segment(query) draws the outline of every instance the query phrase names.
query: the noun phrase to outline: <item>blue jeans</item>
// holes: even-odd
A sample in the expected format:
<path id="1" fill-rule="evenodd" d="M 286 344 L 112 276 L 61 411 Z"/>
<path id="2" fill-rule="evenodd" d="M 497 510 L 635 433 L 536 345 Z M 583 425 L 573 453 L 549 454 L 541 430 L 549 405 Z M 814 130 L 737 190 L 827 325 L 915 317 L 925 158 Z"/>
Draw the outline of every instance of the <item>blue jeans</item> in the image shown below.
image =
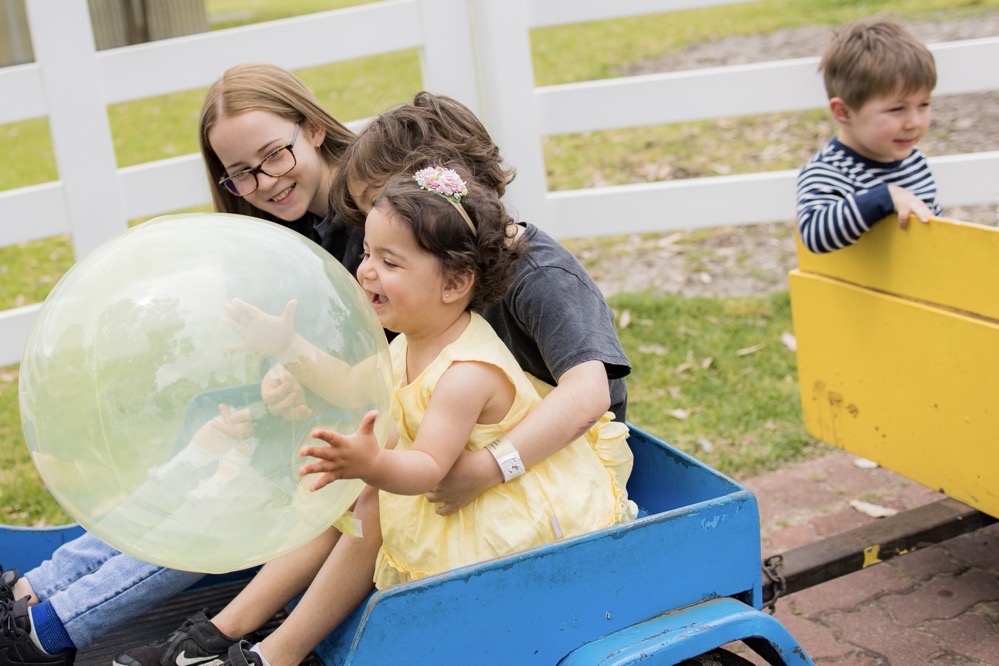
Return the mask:
<path id="1" fill-rule="evenodd" d="M 96 639 L 120 624 L 141 615 L 200 580 L 205 574 L 174 570 L 147 563 L 122 553 L 88 533 L 57 548 L 50 559 L 24 575 L 42 601 L 48 600 L 63 623 L 69 636 L 78 649 L 86 648 Z"/>

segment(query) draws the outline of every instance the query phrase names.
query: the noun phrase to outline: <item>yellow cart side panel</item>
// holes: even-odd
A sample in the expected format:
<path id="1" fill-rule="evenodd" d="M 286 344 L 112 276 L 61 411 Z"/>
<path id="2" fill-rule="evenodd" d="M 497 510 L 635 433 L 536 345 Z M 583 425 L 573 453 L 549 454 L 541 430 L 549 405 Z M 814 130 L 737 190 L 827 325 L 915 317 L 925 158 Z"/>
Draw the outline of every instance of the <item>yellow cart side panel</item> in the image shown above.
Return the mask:
<path id="1" fill-rule="evenodd" d="M 906 230 L 898 229 L 897 216 L 892 215 L 878 222 L 853 245 L 838 251 L 819 255 L 808 252 L 797 238 L 799 271 L 823 275 L 881 291 L 961 310 L 999 320 L 999 290 L 994 288 L 999 282 L 999 229 L 951 220 L 933 219 L 927 223 L 911 222 Z"/>
<path id="2" fill-rule="evenodd" d="M 788 275 L 798 353 L 798 371 L 805 427 L 815 437 L 865 458 L 999 518 L 999 323 L 915 302 L 794 270 Z"/>

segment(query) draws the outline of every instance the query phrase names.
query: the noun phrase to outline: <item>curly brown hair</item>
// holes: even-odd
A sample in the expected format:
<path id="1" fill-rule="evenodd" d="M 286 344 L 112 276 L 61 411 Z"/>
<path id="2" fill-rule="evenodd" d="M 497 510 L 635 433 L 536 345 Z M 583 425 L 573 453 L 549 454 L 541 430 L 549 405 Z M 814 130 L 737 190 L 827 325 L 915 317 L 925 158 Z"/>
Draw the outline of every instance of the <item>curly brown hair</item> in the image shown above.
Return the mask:
<path id="1" fill-rule="evenodd" d="M 419 247 L 436 258 L 442 272 L 447 276 L 471 272 L 475 278 L 468 310 L 480 311 L 500 301 L 505 295 L 516 274 L 527 245 L 522 237 L 516 237 L 515 227 L 495 191 L 478 184 L 464 173 L 461 166 L 453 167 L 468 184 L 468 192 L 457 205 L 435 193 L 422 189 L 414 179 L 413 172 L 391 176 L 374 201 L 374 206 L 383 210 L 386 206 L 394 213 L 397 219 L 410 227 Z M 458 211 L 456 205 L 463 208 L 475 228 L 474 233 Z"/>
<path id="2" fill-rule="evenodd" d="M 416 94 L 412 102 L 391 109 L 376 117 L 362 130 L 344 154 L 330 193 L 332 210 L 336 211 L 350 223 L 362 226 L 365 219 L 348 191 L 348 183 L 365 183 L 379 188 L 394 174 L 414 172 L 416 165 L 432 163 L 460 163 L 481 186 L 491 190 L 501 197 L 515 176 L 515 170 L 504 165 L 498 148 L 479 119 L 464 105 L 452 98 L 424 91 Z"/>

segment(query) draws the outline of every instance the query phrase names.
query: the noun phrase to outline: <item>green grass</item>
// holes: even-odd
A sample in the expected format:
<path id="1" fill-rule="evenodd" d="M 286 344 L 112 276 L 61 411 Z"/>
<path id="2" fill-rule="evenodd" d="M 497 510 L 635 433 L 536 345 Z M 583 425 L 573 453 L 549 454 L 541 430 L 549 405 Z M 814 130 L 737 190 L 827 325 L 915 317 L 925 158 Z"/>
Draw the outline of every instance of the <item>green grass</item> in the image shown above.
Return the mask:
<path id="1" fill-rule="evenodd" d="M 620 334 L 636 369 L 630 380 L 630 420 L 738 478 L 809 454 L 815 447 L 802 428 L 793 357 L 779 342 L 780 334 L 791 330 L 786 293 L 763 299 L 687 299 L 650 294 L 617 296 L 612 304 L 632 321 Z M 531 37 L 537 84 L 546 85 L 618 76 L 631 65 L 702 40 L 809 25 L 832 24 L 882 12 L 911 21 L 963 16 L 999 7 L 999 0 L 768 0 L 763 2 L 535 30 Z M 805 112 L 553 137 L 544 142 L 551 190 L 797 167 L 832 132 L 823 112 Z M 408 99 L 421 87 L 417 52 L 406 51 L 297 71 L 334 115 L 346 120 L 370 116 Z M 197 117 L 205 90 L 200 89 L 112 106 L 108 111 L 118 163 L 123 166 L 197 152 Z M 0 522 L 53 525 L 66 519 L 40 483 L 23 443 L 17 408 L 17 367 L 0 368 L 0 508 Z M 74 260 L 68 238 L 60 237 L 0 249 L 0 309 L 40 302 Z M 55 180 L 58 174 L 45 118 L 0 126 L 0 151 L 9 167 L 0 171 L 0 191 Z M 360 4 L 359 0 L 206 0 L 213 30 Z M 739 354 L 762 344 L 758 351 Z"/>
<path id="2" fill-rule="evenodd" d="M 578 189 L 606 185 L 617 185 L 798 168 L 836 131 L 826 111 L 813 110 L 649 127 L 581 133 L 547 137 L 544 144 L 550 190 Z"/>
<path id="3" fill-rule="evenodd" d="M 629 378 L 629 420 L 723 472 L 740 479 L 809 456 L 817 446 L 802 424 L 794 353 L 782 342 L 782 335 L 792 333 L 789 297 L 786 291 L 763 297 L 717 298 L 638 294 L 619 295 L 609 300 L 620 321 L 630 322 L 619 334 L 634 369 Z"/>
<path id="4" fill-rule="evenodd" d="M 865 0 L 857 2 L 846 0 L 767 0 L 757 2 L 540 29 L 531 34 L 537 85 L 550 85 L 606 78 L 618 76 L 624 65 L 658 56 L 664 52 L 678 50 L 697 42 L 729 36 L 771 32 L 778 29 L 818 25 L 831 25 L 879 14 L 912 20 L 934 20 L 945 14 L 954 19 L 998 6 L 994 0 Z M 822 48 L 816 44 L 816 56 Z"/>

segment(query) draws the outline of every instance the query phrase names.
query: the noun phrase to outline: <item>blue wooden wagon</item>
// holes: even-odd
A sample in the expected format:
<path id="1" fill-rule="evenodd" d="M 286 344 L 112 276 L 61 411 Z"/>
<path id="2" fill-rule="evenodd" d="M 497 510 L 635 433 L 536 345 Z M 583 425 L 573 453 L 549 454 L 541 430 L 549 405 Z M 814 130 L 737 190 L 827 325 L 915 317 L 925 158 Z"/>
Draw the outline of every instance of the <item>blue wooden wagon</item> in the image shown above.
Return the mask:
<path id="1" fill-rule="evenodd" d="M 642 509 L 638 520 L 374 593 L 314 652 L 322 664 L 633 664 L 676 664 L 739 640 L 773 664 L 808 664 L 812 661 L 786 629 L 762 608 L 759 512 L 754 495 L 739 484 L 632 425 L 630 443 L 636 458 L 628 492 Z M 214 577 L 180 597 L 190 597 L 185 609 L 172 616 L 162 611 L 137 619 L 80 654 L 78 663 L 103 663 L 118 650 L 141 642 L 142 630 L 158 638 L 173 629 L 190 609 L 210 605 L 212 586 L 230 591 L 242 583 Z M 77 526 L 47 529 L 1 528 L 0 562 L 24 570 L 44 558 L 60 543 L 80 533 Z"/>

